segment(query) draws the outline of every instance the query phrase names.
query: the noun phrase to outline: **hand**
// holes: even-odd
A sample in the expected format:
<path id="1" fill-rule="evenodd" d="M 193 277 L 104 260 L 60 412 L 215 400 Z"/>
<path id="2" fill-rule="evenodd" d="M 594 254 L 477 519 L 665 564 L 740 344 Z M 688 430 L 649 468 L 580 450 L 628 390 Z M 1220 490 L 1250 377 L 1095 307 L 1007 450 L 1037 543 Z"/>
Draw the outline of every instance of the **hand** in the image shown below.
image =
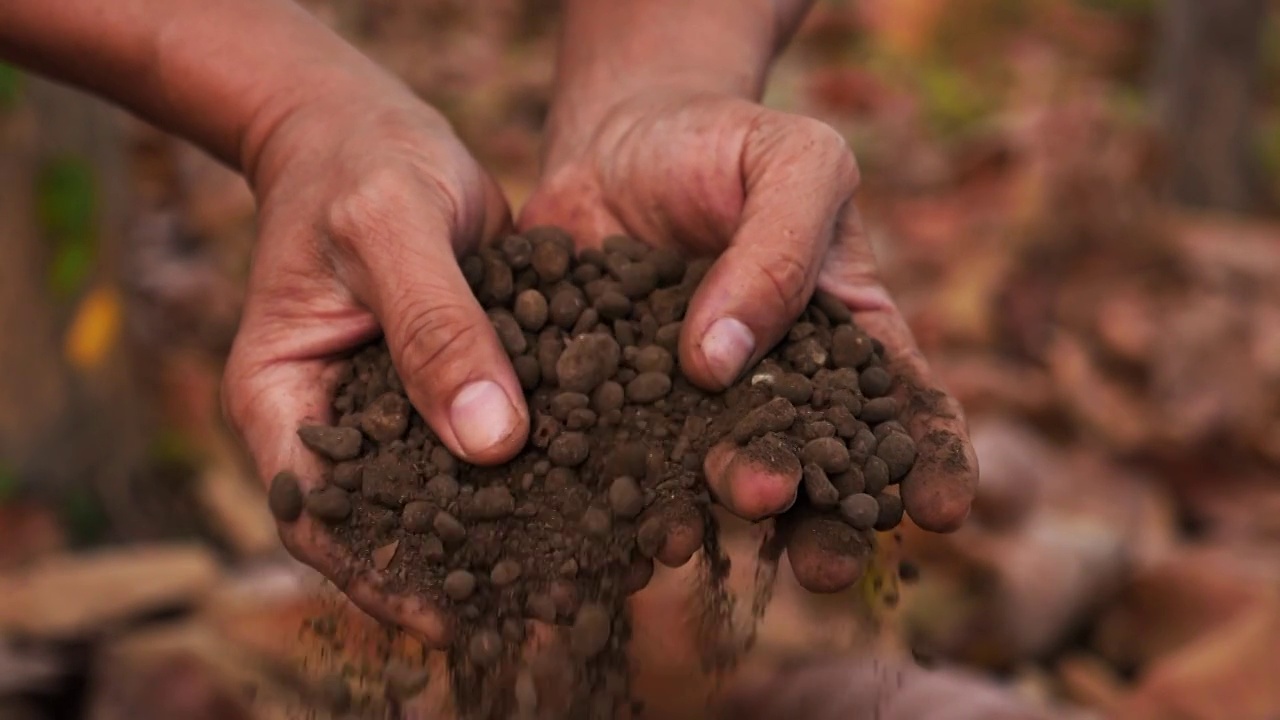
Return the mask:
<path id="1" fill-rule="evenodd" d="M 520 216 L 521 226 L 561 224 L 581 241 L 596 243 L 609 234 L 625 233 L 651 243 L 674 245 L 692 254 L 719 256 L 690 303 L 681 333 L 680 368 L 693 381 L 712 390 L 730 385 L 746 366 L 759 360 L 787 331 L 817 286 L 843 300 L 853 311 L 855 322 L 885 344 L 890 370 L 900 378 L 896 390 L 904 422 L 919 447 L 919 460 L 900 488 L 907 511 L 916 524 L 933 531 L 952 531 L 966 518 L 975 488 L 977 468 L 959 405 L 938 387 L 907 327 L 882 284 L 853 199 L 858 182 L 857 164 L 840 134 L 816 120 L 777 112 L 729 94 L 699 92 L 659 85 L 594 112 L 554 112 L 543 180 Z M 767 472 L 724 447 L 708 453 L 706 472 L 713 494 L 732 512 L 752 520 L 785 512 L 794 503 L 800 477 Z M 836 521 L 810 515 L 787 523 L 789 559 L 799 582 L 813 591 L 831 592 L 851 585 L 862 573 L 866 547 L 851 534 L 842 548 L 821 541 L 819 524 Z M 702 538 L 697 530 L 672 533 L 660 559 L 672 565 L 686 561 Z"/>
<path id="2" fill-rule="evenodd" d="M 303 423 L 331 422 L 329 407 L 341 357 L 383 332 L 412 403 L 457 457 L 481 464 L 505 461 L 524 445 L 529 419 L 520 385 L 491 326 L 464 279 L 455 255 L 509 227 L 509 211 L 495 183 L 479 168 L 442 118 L 392 79 L 366 81 L 352 94 L 331 93 L 285 114 L 247 166 L 259 206 L 259 231 L 244 313 L 225 373 L 224 404 L 229 418 L 250 449 L 261 477 L 269 479 L 284 469 L 296 473 L 305 489 L 320 484 L 324 466 L 299 440 L 295 432 Z M 292 553 L 323 572 L 365 610 L 409 629 L 435 645 L 447 642 L 450 630 L 442 615 L 415 599 L 385 596 L 373 571 L 357 569 L 320 525 L 305 514 L 295 522 L 281 524 L 281 536 Z"/>

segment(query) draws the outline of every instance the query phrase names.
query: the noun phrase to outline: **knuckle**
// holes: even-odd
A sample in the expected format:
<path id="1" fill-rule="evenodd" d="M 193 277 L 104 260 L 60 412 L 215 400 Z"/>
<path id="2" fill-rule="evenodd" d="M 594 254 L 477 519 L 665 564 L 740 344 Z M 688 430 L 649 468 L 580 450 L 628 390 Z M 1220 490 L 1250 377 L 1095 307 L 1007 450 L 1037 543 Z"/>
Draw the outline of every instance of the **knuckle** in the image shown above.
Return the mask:
<path id="1" fill-rule="evenodd" d="M 807 290 L 809 275 L 809 263 L 807 258 L 801 256 L 797 250 L 780 250 L 758 264 L 758 274 L 765 282 L 774 300 L 789 316 L 796 315 L 800 312 L 807 301 Z"/>
<path id="2" fill-rule="evenodd" d="M 408 378 L 420 377 L 429 371 L 438 374 L 443 365 L 451 358 L 474 352 L 482 340 L 479 336 L 480 326 L 471 318 L 471 314 L 461 303 L 447 300 L 404 300 L 397 304 L 400 320 L 393 328 L 400 350 L 401 373 Z"/>
<path id="3" fill-rule="evenodd" d="M 326 225 L 331 234 L 337 238 L 349 240 L 371 236 L 385 236 L 393 220 L 404 213 L 408 205 L 407 178 L 401 170 L 386 166 L 381 166 L 365 173 L 347 190 L 329 204 Z"/>
<path id="4" fill-rule="evenodd" d="M 449 226 L 456 225 L 459 203 L 458 194 L 451 190 L 451 185 L 433 174 L 399 161 L 377 162 L 372 168 L 364 172 L 329 204 L 325 224 L 328 234 L 347 249 L 369 242 L 390 241 L 397 235 L 396 229 L 412 217 L 422 217 L 424 213 Z"/>
<path id="5" fill-rule="evenodd" d="M 798 117 L 799 128 L 794 137 L 800 138 L 804 145 L 806 153 L 828 165 L 832 180 L 841 187 L 852 191 L 860 183 L 860 173 L 856 160 L 844 136 L 835 128 L 827 123 L 813 118 Z"/>

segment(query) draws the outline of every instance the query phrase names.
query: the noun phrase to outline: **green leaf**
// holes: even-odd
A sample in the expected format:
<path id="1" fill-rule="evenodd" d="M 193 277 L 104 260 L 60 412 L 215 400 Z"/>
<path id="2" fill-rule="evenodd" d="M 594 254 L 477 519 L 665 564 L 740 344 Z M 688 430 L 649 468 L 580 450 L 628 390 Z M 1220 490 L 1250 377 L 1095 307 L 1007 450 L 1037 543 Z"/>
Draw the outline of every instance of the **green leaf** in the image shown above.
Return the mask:
<path id="1" fill-rule="evenodd" d="M 59 296 L 65 298 L 73 295 L 83 287 L 92 269 L 95 258 L 95 234 L 96 192 L 92 171 L 87 162 L 79 158 L 65 157 L 48 162 L 38 177 L 37 191 L 38 217 L 45 235 L 53 247 L 53 258 L 50 269 L 49 282 L 51 289 Z"/>
<path id="2" fill-rule="evenodd" d="M 16 106 L 21 96 L 22 76 L 16 69 L 8 65 L 0 64 L 0 110 L 7 110 Z"/>
<path id="3" fill-rule="evenodd" d="M 98 499 L 89 487 L 81 487 L 73 490 L 66 497 L 62 505 L 63 527 L 67 529 L 72 546 L 82 547 L 96 543 L 104 537 L 107 527 L 107 517 Z"/>
<path id="4" fill-rule="evenodd" d="M 17 475 L 6 465 L 0 464 L 0 503 L 17 496 L 19 485 Z"/>

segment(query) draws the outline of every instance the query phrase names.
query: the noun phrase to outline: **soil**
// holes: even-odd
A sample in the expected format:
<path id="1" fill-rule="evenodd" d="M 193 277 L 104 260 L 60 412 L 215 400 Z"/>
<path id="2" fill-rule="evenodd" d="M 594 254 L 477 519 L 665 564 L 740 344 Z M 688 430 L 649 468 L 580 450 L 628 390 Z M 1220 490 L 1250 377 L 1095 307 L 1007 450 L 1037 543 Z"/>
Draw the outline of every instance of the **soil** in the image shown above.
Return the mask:
<path id="1" fill-rule="evenodd" d="M 554 664 L 573 690 L 562 718 L 610 718 L 629 701 L 625 647 L 630 633 L 624 599 L 647 583 L 667 533 L 694 525 L 702 533 L 710 597 L 717 594 L 728 564 L 716 545 L 702 469 L 706 451 L 719 442 L 735 443 L 755 463 L 802 475 L 802 511 L 825 513 L 833 524 L 819 541 L 872 545 L 875 530 L 890 530 L 902 519 L 902 504 L 894 487 L 915 461 L 915 446 L 900 423 L 881 344 L 852 325 L 849 311 L 836 299 L 819 292 L 780 345 L 725 393 L 709 393 L 692 385 L 680 372 L 676 343 L 685 310 L 710 261 L 692 260 L 619 236 L 575 258 L 570 237 L 555 229 L 543 228 L 512 236 L 461 261 L 465 275 L 512 359 L 528 398 L 533 428 L 526 448 L 506 466 L 484 468 L 461 463 L 449 453 L 409 404 L 384 343 L 369 345 L 350 360 L 333 402 L 336 427 L 302 427 L 298 433 L 309 448 L 334 462 L 324 485 L 300 497 L 295 479 L 283 474 L 270 488 L 270 508 L 286 523 L 306 512 L 330 525 L 337 540 L 384 574 L 387 591 L 427 595 L 455 616 L 458 637 L 448 655 L 460 711 L 465 718 L 534 717 L 536 701 L 525 672 L 516 670 L 530 619 L 565 625 L 568 640 Z"/>

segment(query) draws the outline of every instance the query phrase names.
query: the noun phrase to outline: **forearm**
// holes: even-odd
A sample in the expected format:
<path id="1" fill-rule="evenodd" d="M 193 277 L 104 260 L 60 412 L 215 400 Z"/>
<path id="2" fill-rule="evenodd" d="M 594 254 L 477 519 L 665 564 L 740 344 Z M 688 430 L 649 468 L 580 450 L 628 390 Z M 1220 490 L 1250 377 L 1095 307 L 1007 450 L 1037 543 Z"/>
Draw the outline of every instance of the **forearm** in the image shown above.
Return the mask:
<path id="1" fill-rule="evenodd" d="M 792 36 L 813 0 L 567 0 L 557 66 L 556 91 L 552 111 L 551 131 L 588 126 L 617 101 L 658 85 L 693 91 L 717 92 L 752 98 L 760 97 L 772 60 Z"/>
<path id="2" fill-rule="evenodd" d="M 384 75 L 368 60 L 290 0 L 6 0 L 0 3 L 0 58 L 81 87 L 127 107 L 155 123 L 193 140 L 232 166 L 250 173 L 263 140 L 294 108 L 321 93 L 336 92 Z"/>

